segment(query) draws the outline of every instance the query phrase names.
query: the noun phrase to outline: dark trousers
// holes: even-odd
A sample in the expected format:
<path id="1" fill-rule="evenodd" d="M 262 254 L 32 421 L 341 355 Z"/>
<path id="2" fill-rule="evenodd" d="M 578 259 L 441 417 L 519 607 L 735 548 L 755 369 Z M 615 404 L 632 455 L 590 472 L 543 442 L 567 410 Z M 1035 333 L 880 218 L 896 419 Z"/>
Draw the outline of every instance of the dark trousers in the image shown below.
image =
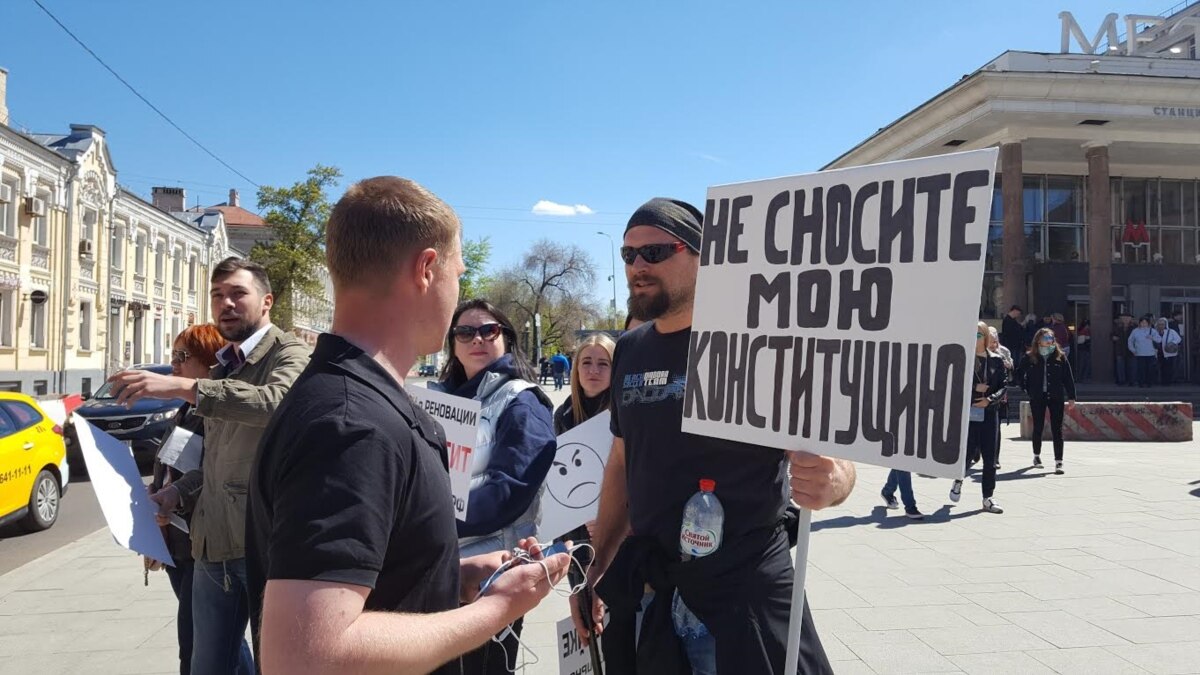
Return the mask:
<path id="1" fill-rule="evenodd" d="M 1030 402 L 1033 425 L 1032 445 L 1034 456 L 1040 455 L 1046 414 L 1048 409 L 1050 415 L 1055 461 L 1059 462 L 1063 461 L 1063 450 L 1064 446 L 1063 437 L 1064 401 L 1059 400 L 1035 397 L 1031 397 Z"/>
<path id="2" fill-rule="evenodd" d="M 189 558 L 176 557 L 176 567 L 165 566 L 165 570 L 178 601 L 177 618 L 177 637 L 179 649 L 180 669 L 181 675 L 189 675 L 191 662 L 193 637 L 192 606 L 192 590 L 194 567 L 194 561 Z"/>
<path id="3" fill-rule="evenodd" d="M 1173 384 L 1175 364 L 1177 357 L 1166 357 L 1159 354 L 1159 366 L 1161 378 L 1161 384 L 1165 386 L 1170 386 Z"/>
<path id="4" fill-rule="evenodd" d="M 1120 386 L 1127 384 L 1132 384 L 1132 379 L 1128 375 L 1127 364 L 1130 358 L 1119 354 L 1115 358 L 1115 365 L 1114 372 L 1116 384 Z"/>
<path id="5" fill-rule="evenodd" d="M 523 627 L 523 618 L 519 618 L 512 626 L 512 632 L 498 644 L 491 639 L 481 647 L 464 655 L 461 661 L 463 675 L 509 675 L 515 671 L 519 647 L 518 639 Z"/>
<path id="6" fill-rule="evenodd" d="M 996 479 L 996 448 L 998 416 L 994 409 L 990 409 L 986 412 L 983 422 L 969 422 L 967 453 L 969 457 L 979 455 L 983 461 L 982 472 L 982 490 L 983 498 L 987 499 L 993 496 Z"/>
<path id="7" fill-rule="evenodd" d="M 1140 387 L 1150 387 L 1155 366 L 1156 357 L 1152 356 L 1138 356 L 1136 358 L 1137 380 Z"/>

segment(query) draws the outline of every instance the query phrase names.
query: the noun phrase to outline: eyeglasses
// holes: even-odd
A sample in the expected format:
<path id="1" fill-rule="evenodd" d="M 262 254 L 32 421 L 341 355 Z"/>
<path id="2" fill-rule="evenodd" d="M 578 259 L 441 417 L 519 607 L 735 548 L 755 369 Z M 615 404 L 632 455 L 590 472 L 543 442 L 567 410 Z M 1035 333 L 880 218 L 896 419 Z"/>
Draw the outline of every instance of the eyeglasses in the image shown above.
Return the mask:
<path id="1" fill-rule="evenodd" d="M 171 355 L 170 364 L 181 364 L 187 360 L 191 355 L 185 350 L 172 350 Z"/>
<path id="2" fill-rule="evenodd" d="M 677 253 L 686 249 L 686 245 L 677 241 L 672 243 L 660 244 L 650 244 L 639 247 L 623 246 L 620 250 L 620 255 L 625 264 L 632 265 L 639 254 L 648 264 L 658 264 L 668 259 Z"/>
<path id="3" fill-rule="evenodd" d="M 1048 335 L 1041 338 L 1041 342 L 1047 344 L 1054 343 L 1056 338 Z"/>
<path id="4" fill-rule="evenodd" d="M 976 334 L 976 339 L 980 339 L 984 337 L 984 336 L 982 333 L 978 332 Z"/>
<path id="5" fill-rule="evenodd" d="M 470 344 L 478 335 L 483 341 L 493 342 L 502 334 L 503 330 L 502 326 L 498 323 L 487 323 L 480 326 L 461 325 L 453 327 L 450 332 L 456 341 L 463 344 Z"/>

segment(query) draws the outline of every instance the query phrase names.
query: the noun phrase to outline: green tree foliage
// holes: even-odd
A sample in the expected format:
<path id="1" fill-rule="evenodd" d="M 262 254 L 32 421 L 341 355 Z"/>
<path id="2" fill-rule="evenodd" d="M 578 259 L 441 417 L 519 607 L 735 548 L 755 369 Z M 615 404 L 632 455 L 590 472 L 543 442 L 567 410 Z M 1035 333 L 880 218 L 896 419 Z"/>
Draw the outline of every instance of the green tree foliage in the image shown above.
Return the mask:
<path id="1" fill-rule="evenodd" d="M 482 237 L 477 239 L 467 239 L 463 241 L 463 246 L 462 256 L 466 270 L 460 278 L 460 301 L 488 296 L 492 280 L 485 272 L 491 255 L 491 246 L 489 237 Z"/>
<path id="2" fill-rule="evenodd" d="M 307 178 L 288 187 L 260 186 L 257 195 L 258 208 L 266 211 L 264 219 L 271 229 L 270 239 L 256 244 L 250 253 L 250 258 L 262 264 L 268 272 L 275 298 L 271 322 L 285 330 L 291 330 L 295 325 L 297 296 L 325 294 L 319 273 L 325 262 L 325 246 L 326 225 L 332 206 L 327 193 L 343 175 L 337 168 L 318 164 L 307 172 Z"/>

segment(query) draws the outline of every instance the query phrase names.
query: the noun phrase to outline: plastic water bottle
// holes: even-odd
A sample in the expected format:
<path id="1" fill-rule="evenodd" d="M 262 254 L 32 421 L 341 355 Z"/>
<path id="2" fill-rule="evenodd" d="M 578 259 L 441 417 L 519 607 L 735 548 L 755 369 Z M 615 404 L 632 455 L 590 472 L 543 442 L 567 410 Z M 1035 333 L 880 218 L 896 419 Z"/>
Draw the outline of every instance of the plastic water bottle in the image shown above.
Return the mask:
<path id="1" fill-rule="evenodd" d="M 723 507 L 714 493 L 716 482 L 710 479 L 700 479 L 699 484 L 700 489 L 688 501 L 684 510 L 680 535 L 680 550 L 685 560 L 707 556 L 718 550 L 722 539 L 724 515 Z"/>

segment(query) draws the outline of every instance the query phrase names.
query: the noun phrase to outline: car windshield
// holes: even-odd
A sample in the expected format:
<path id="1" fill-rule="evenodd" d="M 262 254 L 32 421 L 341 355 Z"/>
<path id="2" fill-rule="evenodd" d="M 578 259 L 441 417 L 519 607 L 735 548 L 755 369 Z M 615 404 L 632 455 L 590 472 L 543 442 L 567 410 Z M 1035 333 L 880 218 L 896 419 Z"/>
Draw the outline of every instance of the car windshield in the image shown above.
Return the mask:
<path id="1" fill-rule="evenodd" d="M 94 395 L 93 398 L 99 400 L 109 400 L 117 398 L 117 392 L 111 383 L 106 382 Z"/>

